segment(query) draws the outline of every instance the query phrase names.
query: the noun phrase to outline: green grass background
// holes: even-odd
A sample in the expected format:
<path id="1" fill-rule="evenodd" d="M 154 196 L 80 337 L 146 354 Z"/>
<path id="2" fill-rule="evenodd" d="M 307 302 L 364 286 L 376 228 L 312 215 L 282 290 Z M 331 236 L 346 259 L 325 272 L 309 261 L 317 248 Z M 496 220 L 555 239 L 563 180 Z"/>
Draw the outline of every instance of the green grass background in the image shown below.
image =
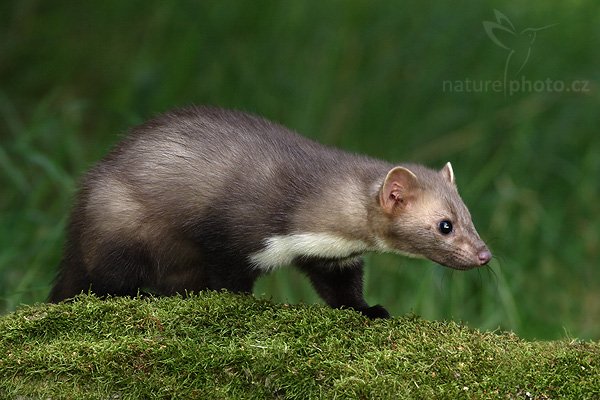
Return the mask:
<path id="1" fill-rule="evenodd" d="M 600 338 L 600 94 L 600 5 L 595 1 L 445 1 L 441 2 L 391 1 L 226 1 L 212 2 L 112 1 L 94 2 L 11 0 L 0 2 L 0 313 L 46 298 L 60 256 L 64 228 L 78 176 L 104 154 L 131 126 L 172 107 L 194 103 L 243 109 L 266 116 L 322 142 L 389 160 L 415 161 L 438 167 L 452 160 L 462 194 L 473 215 L 476 226 L 497 256 L 489 269 L 455 273 L 426 261 L 412 260 L 393 255 L 367 256 L 366 294 L 369 302 L 385 304 L 395 316 L 412 312 L 429 319 L 454 319 L 482 329 L 508 328 L 527 338 Z M 537 33 L 528 62 L 515 79 L 586 82 L 586 92 L 523 91 L 510 95 L 492 91 L 460 92 L 444 90 L 444 81 L 501 81 L 508 52 L 495 44 L 484 32 L 483 21 L 495 21 L 494 8 L 507 15 L 517 30 L 558 24 Z M 291 270 L 282 270 L 260 281 L 255 294 L 286 302 L 319 301 L 305 279 Z M 529 43 L 515 37 L 515 47 L 523 51 Z"/>

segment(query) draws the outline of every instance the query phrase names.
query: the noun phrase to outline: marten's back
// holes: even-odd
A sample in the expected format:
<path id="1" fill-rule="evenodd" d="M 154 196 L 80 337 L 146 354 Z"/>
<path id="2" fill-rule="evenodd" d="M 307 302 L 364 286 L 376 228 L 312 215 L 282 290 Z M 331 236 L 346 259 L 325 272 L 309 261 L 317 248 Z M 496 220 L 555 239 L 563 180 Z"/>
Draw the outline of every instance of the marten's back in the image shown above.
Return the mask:
<path id="1" fill-rule="evenodd" d="M 316 190 L 316 181 L 325 174 L 334 174 L 338 171 L 343 171 L 345 166 L 352 168 L 357 159 L 367 161 L 365 157 L 354 155 L 316 143 L 293 132 L 282 126 L 259 117 L 236 111 L 231 111 L 208 107 L 192 107 L 166 113 L 138 127 L 90 172 L 85 179 L 84 186 L 93 192 L 92 197 L 114 209 L 120 209 L 118 198 L 131 205 L 135 198 L 142 199 L 146 207 L 158 207 L 165 213 L 185 207 L 195 207 L 199 210 L 215 201 L 224 202 L 220 197 L 224 191 L 231 192 L 232 187 L 252 200 L 252 196 L 271 196 L 277 189 L 295 187 L 301 192 Z"/>

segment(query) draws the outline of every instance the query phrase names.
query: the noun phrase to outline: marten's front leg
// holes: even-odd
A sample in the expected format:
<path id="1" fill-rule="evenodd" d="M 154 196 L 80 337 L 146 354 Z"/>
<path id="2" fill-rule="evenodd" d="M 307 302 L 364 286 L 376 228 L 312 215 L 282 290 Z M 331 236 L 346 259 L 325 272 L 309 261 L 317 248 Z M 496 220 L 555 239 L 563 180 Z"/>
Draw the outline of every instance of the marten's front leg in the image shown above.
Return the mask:
<path id="1" fill-rule="evenodd" d="M 389 318 L 390 315 L 386 309 L 380 305 L 369 306 L 364 299 L 363 294 L 363 260 L 359 257 L 349 260 L 342 260 L 338 261 L 314 259 L 306 260 L 297 260 L 295 263 L 310 279 L 317 292 L 324 300 L 329 305 L 334 308 L 351 308 L 361 313 L 371 319 L 380 318 Z"/>

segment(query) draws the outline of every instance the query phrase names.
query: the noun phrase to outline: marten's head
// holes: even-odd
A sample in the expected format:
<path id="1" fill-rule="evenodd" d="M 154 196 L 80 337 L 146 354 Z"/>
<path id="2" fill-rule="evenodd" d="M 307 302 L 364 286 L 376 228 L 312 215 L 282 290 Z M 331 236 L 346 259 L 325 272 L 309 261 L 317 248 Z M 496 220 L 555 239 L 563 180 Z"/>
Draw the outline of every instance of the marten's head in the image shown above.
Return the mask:
<path id="1" fill-rule="evenodd" d="M 469 212 L 458 193 L 451 164 L 447 163 L 440 171 L 434 171 L 419 165 L 398 166 L 390 170 L 379 189 L 377 202 L 378 226 L 376 236 L 382 249 L 399 252 L 410 256 L 425 257 L 447 267 L 464 270 L 486 265 L 492 258 L 491 253 L 476 231 Z"/>

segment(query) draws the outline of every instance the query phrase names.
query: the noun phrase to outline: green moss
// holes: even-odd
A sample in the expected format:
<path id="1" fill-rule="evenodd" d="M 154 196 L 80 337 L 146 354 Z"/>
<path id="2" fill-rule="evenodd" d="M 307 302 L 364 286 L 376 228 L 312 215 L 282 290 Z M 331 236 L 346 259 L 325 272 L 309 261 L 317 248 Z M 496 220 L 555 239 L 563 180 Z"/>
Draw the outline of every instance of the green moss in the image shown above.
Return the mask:
<path id="1" fill-rule="evenodd" d="M 316 306 L 275 304 L 248 296 L 209 292 L 187 297 L 133 299 L 119 298 L 103 301 L 91 296 L 82 296 L 70 304 L 26 306 L 0 319 L 0 397 L 136 399 L 143 398 L 404 398 L 438 398 L 525 397 L 527 393 L 536 398 L 575 398 L 600 396 L 600 346 L 596 343 L 583 343 L 575 341 L 527 342 L 510 333 L 481 332 L 452 322 L 431 322 L 412 316 L 383 320 L 371 321 L 352 311 Z"/>

